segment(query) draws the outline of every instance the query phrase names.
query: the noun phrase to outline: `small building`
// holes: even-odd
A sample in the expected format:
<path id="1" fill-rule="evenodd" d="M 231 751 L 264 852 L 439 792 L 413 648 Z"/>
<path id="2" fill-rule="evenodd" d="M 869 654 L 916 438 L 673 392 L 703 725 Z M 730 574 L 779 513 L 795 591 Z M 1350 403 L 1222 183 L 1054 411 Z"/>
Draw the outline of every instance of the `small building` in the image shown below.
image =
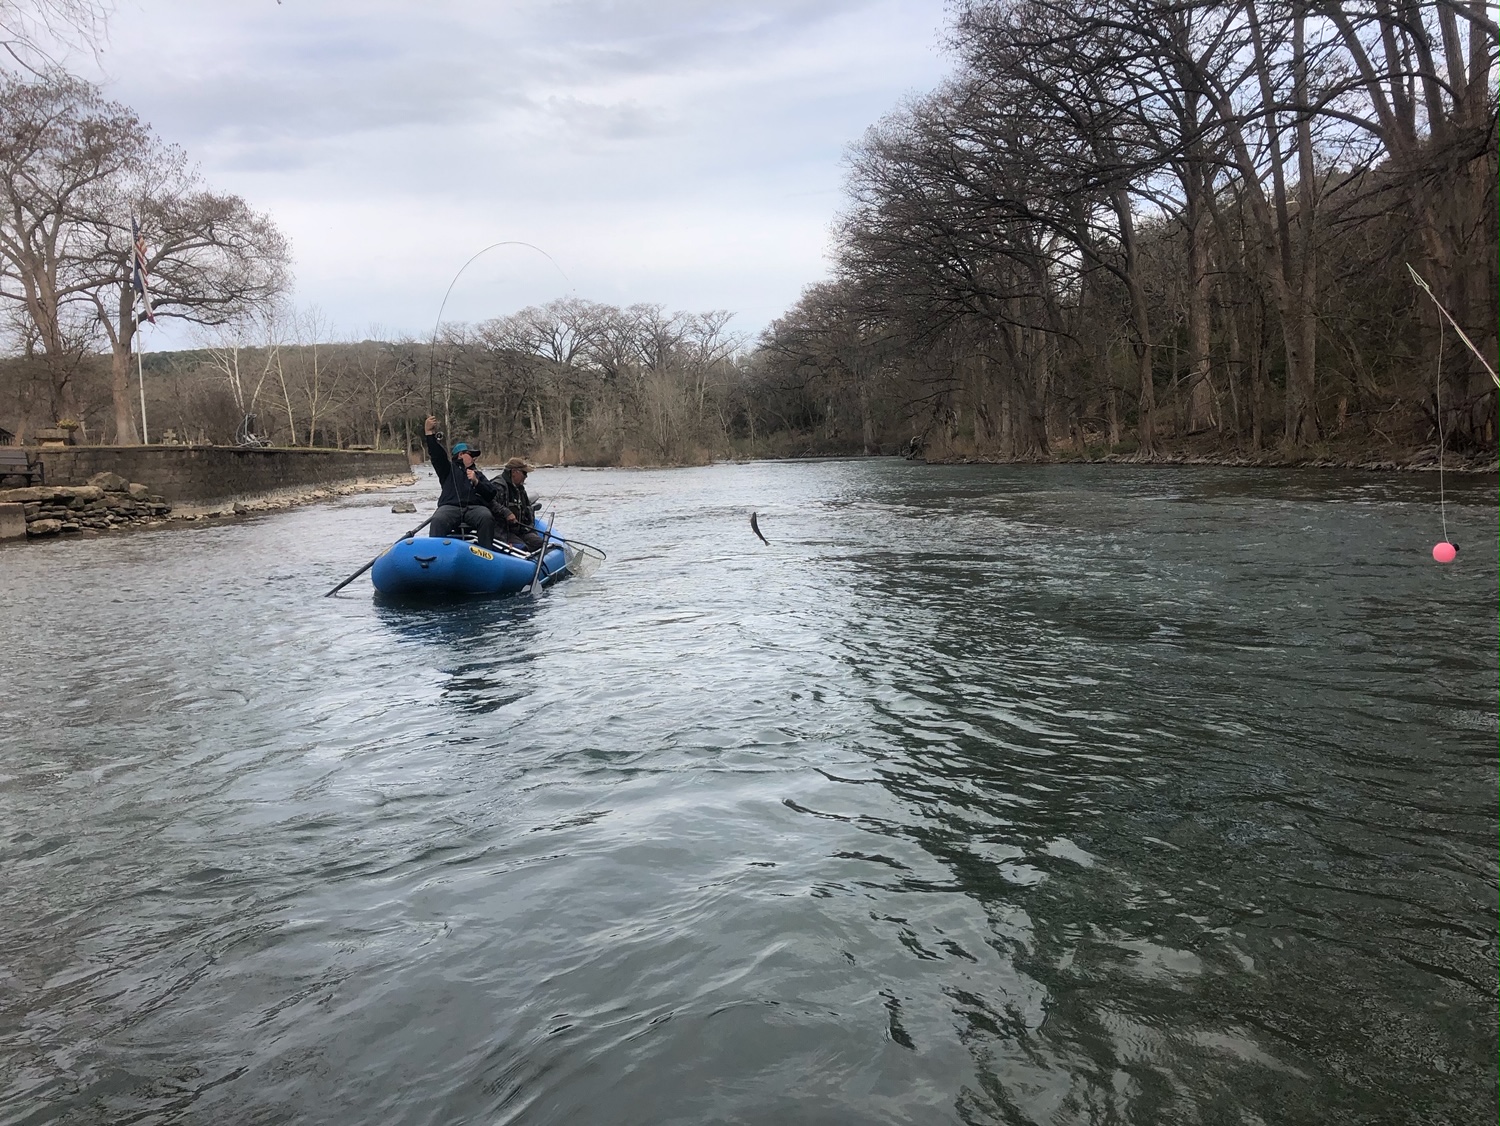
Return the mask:
<path id="1" fill-rule="evenodd" d="M 12 446 L 17 444 L 16 435 L 4 427 L 0 427 L 0 446 Z"/>

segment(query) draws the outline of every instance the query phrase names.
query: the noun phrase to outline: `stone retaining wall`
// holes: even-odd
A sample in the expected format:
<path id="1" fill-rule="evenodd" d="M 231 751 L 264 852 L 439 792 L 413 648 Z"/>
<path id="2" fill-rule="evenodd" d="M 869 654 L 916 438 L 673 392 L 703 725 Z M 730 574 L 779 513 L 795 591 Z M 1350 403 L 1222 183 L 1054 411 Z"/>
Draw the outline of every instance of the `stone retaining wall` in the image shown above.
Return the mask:
<path id="1" fill-rule="evenodd" d="M 281 494 L 303 493 L 312 488 L 410 475 L 410 464 L 403 453 L 294 449 L 249 449 L 222 447 L 139 446 L 135 447 L 46 447 L 30 451 L 43 461 L 47 485 L 82 486 L 99 473 L 107 472 L 146 486 L 150 494 L 161 497 L 176 510 L 194 507 L 228 507 L 234 502 Z"/>
<path id="2" fill-rule="evenodd" d="M 202 519 L 267 511 L 411 481 L 411 468 L 404 454 L 353 451 L 195 447 L 74 447 L 37 450 L 45 468 L 46 484 L 0 489 L 0 540 L 99 532 L 118 527 L 158 524 L 168 519 Z"/>
<path id="3" fill-rule="evenodd" d="M 171 509 L 160 495 L 153 494 L 142 484 L 129 482 L 114 473 L 99 473 L 89 485 L 46 485 L 0 490 L 0 538 L 39 537 L 71 532 L 100 531 L 123 526 L 153 524 L 167 518 Z"/>

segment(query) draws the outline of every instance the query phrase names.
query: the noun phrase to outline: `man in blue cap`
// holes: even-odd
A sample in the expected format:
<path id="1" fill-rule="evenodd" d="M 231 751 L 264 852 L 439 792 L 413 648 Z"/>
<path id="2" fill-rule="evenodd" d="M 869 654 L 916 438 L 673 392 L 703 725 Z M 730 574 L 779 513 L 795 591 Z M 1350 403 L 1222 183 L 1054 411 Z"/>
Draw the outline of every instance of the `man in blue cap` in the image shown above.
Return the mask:
<path id="1" fill-rule="evenodd" d="M 498 491 L 477 467 L 478 447 L 462 442 L 454 443 L 450 456 L 437 438 L 437 418 L 429 415 L 424 426 L 426 448 L 441 485 L 439 505 L 429 527 L 429 536 L 440 537 L 451 536 L 461 523 L 473 528 L 479 546 L 486 549 L 493 548 L 495 518 L 488 504 Z"/>

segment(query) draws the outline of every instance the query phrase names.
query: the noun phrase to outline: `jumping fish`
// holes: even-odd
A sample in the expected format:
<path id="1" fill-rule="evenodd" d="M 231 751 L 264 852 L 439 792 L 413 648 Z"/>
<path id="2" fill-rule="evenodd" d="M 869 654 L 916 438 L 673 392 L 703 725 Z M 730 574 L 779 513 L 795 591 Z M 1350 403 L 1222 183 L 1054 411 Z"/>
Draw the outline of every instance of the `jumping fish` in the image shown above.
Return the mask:
<path id="1" fill-rule="evenodd" d="M 757 513 L 752 512 L 750 519 L 750 523 L 752 530 L 763 543 L 770 547 L 769 542 L 759 528 L 757 517 Z"/>

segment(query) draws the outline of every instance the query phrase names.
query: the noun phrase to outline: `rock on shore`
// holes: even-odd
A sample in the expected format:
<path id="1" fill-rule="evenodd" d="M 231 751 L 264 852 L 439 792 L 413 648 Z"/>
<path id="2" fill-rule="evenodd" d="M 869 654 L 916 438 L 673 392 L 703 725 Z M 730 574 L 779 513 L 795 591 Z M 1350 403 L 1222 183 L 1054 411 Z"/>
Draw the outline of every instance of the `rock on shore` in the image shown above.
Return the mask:
<path id="1" fill-rule="evenodd" d="M 26 535 L 32 538 L 86 530 L 99 531 L 121 526 L 142 525 L 158 522 L 170 514 L 171 509 L 161 496 L 152 494 L 146 486 L 129 482 L 112 472 L 95 475 L 88 485 L 76 486 L 43 485 L 0 490 L 0 505 L 20 505 L 24 517 Z"/>
<path id="2" fill-rule="evenodd" d="M 368 491 L 415 483 L 410 475 L 358 479 L 345 483 L 286 490 L 239 500 L 227 500 L 209 505 L 186 505 L 175 508 L 143 484 L 130 482 L 115 472 L 102 472 L 91 477 L 86 485 L 48 485 L 0 490 L 0 538 L 40 538 L 78 532 L 94 533 L 130 526 L 158 526 L 167 521 L 197 521 L 264 513 Z"/>
<path id="3" fill-rule="evenodd" d="M 209 504 L 183 505 L 173 510 L 170 519 L 185 521 L 207 520 L 272 512 L 365 492 L 383 490 L 398 486 L 414 484 L 414 478 L 405 474 L 391 477 L 362 478 L 349 482 L 289 489 L 240 500 L 226 500 Z"/>

